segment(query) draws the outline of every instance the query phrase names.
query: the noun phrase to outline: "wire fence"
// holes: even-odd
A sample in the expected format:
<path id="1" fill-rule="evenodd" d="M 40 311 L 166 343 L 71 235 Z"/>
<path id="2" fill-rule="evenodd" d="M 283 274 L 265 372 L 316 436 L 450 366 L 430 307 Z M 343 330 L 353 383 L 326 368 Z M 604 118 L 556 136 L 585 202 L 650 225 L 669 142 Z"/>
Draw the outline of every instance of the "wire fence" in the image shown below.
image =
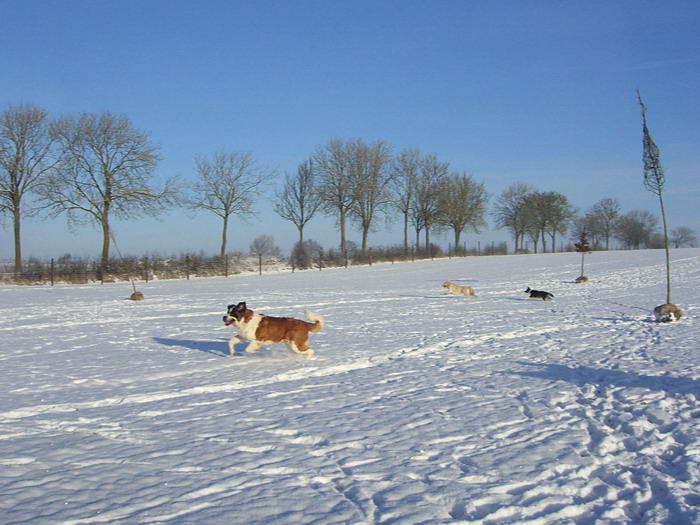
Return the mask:
<path id="1" fill-rule="evenodd" d="M 57 259 L 45 260 L 31 259 L 25 262 L 21 272 L 15 272 L 13 263 L 9 262 L 0 263 L 0 281 L 7 284 L 40 285 L 63 283 L 72 284 L 104 283 L 134 280 L 145 281 L 169 279 L 188 279 L 200 277 L 226 276 L 257 271 L 261 273 L 285 267 L 284 259 L 264 257 L 251 257 L 232 254 L 222 258 L 197 255 L 187 255 L 169 258 L 153 257 L 127 257 L 110 259 L 104 268 L 99 261 L 65 256 Z"/>
<path id="2" fill-rule="evenodd" d="M 368 249 L 364 254 L 358 251 L 348 252 L 318 250 L 314 253 L 292 256 L 288 258 L 232 253 L 223 257 L 198 254 L 185 254 L 175 257 L 148 256 L 138 257 L 129 256 L 109 259 L 108 264 L 104 267 L 96 260 L 65 255 L 57 259 L 43 260 L 32 258 L 23 262 L 21 273 L 14 271 L 14 261 L 0 261 L 0 283 L 20 285 L 42 285 L 103 283 L 129 281 L 145 281 L 171 279 L 186 279 L 256 273 L 262 275 L 266 273 L 305 270 L 314 270 L 375 264 L 469 256 L 507 254 L 507 247 L 504 242 L 497 245 L 492 243 L 482 250 L 480 246 L 470 249 L 462 247 L 454 251 L 451 247 L 446 251 L 436 245 L 431 245 L 430 249 L 422 249 L 398 247 Z"/>

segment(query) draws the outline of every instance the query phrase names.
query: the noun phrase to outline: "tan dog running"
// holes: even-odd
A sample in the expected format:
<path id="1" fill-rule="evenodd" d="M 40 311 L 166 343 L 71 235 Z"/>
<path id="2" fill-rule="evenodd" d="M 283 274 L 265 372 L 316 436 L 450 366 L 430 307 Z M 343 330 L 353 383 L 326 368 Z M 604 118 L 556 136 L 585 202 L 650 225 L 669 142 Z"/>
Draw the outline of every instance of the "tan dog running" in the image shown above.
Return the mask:
<path id="1" fill-rule="evenodd" d="M 476 296 L 474 289 L 470 286 L 462 286 L 454 284 L 450 281 L 446 281 L 441 285 L 448 290 L 442 294 L 444 295 L 451 294 L 462 294 L 465 296 Z"/>
<path id="2" fill-rule="evenodd" d="M 289 348 L 295 352 L 303 355 L 307 358 L 311 358 L 315 354 L 309 346 L 309 332 L 319 332 L 323 327 L 324 321 L 322 316 L 308 310 L 304 311 L 306 316 L 312 323 L 292 318 L 267 316 L 248 309 L 245 302 L 240 302 L 236 305 L 228 305 L 227 314 L 222 318 L 226 326 L 235 324 L 238 329 L 238 334 L 230 339 L 228 343 L 229 353 L 232 357 L 235 352 L 235 345 L 242 340 L 250 341 L 245 352 L 255 352 L 263 345 L 283 342 L 287 344 Z"/>

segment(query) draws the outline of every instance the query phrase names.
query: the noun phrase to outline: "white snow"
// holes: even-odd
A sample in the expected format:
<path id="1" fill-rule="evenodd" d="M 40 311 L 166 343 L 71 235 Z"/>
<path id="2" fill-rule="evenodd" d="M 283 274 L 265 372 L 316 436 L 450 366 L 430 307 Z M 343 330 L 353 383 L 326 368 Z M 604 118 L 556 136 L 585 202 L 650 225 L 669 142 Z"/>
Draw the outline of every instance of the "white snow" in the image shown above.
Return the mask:
<path id="1" fill-rule="evenodd" d="M 672 250 L 673 301 L 685 312 L 679 323 L 654 323 L 653 308 L 666 301 L 662 252 L 656 251 L 596 252 L 586 260 L 587 285 L 573 283 L 581 268 L 577 253 L 466 258 L 317 271 L 139 283 L 145 301 L 129 302 L 130 284 L 0 288 L 0 523 L 221 523 L 234 524 L 465 523 L 700 524 L 700 248 Z M 302 317 L 306 307 L 324 316 L 326 329 L 310 336 L 317 358 L 309 361 L 276 344 L 247 355 L 242 342 L 233 357 L 227 356 L 227 340 L 235 331 L 221 322 L 227 305 L 240 301 L 263 314 Z M 476 288 L 477 297 L 445 296 L 441 285 L 447 279 Z M 525 287 L 553 292 L 553 302 L 527 298 Z"/>

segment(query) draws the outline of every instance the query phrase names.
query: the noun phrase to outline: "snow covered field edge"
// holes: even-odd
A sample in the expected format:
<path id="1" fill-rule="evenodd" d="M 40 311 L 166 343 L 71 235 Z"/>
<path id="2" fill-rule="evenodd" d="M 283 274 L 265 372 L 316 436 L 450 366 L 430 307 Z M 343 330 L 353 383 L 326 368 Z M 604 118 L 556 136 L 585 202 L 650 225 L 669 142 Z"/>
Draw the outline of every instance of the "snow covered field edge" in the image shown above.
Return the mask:
<path id="1" fill-rule="evenodd" d="M 225 523 L 229 524 L 434 523 L 569 523 L 700 524 L 700 329 L 700 249 L 672 250 L 673 298 L 686 315 L 679 323 L 656 324 L 651 311 L 666 298 L 662 251 L 598 252 L 586 257 L 587 284 L 574 284 L 581 263 L 578 254 L 478 257 L 305 272 L 139 283 L 145 301 L 129 302 L 130 283 L 0 288 L 0 365 L 4 374 L 0 396 L 0 523 Z M 264 314 L 302 317 L 306 307 L 324 316 L 326 328 L 310 337 L 318 358 L 307 361 L 278 344 L 248 355 L 240 343 L 234 356 L 227 356 L 227 340 L 233 333 L 220 322 L 227 305 L 239 301 Z M 476 288 L 477 297 L 443 296 L 441 283 L 447 280 Z M 523 292 L 527 286 L 553 292 L 554 301 L 530 300 Z"/>

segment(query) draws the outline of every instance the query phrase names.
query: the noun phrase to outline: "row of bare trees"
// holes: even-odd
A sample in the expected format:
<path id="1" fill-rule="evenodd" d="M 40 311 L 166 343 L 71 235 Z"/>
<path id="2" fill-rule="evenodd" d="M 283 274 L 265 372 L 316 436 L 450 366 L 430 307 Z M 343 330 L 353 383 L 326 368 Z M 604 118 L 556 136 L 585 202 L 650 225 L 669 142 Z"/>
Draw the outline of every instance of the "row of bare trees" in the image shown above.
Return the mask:
<path id="1" fill-rule="evenodd" d="M 504 190 L 497 199 L 493 212 L 494 217 L 497 227 L 509 230 L 513 236 L 516 251 L 524 249 L 526 237 L 532 242 L 536 253 L 540 242 L 542 246 L 542 252 L 546 251 L 548 237 L 551 242 L 551 251 L 555 249 L 557 235 L 566 233 L 571 222 L 575 217 L 576 211 L 569 201 L 567 197 L 560 193 L 550 191 L 542 192 L 525 183 L 515 183 Z"/>
<path id="2" fill-rule="evenodd" d="M 418 149 L 407 149 L 392 157 L 390 145 L 383 141 L 368 143 L 361 139 L 346 140 L 335 138 L 322 146 L 299 165 L 296 174 L 286 176 L 284 186 L 277 196 L 276 212 L 283 218 L 293 223 L 299 231 L 299 243 L 303 244 L 305 227 L 318 211 L 336 217 L 340 236 L 339 244 L 341 253 L 347 252 L 347 223 L 352 220 L 362 233 L 361 250 L 363 255 L 367 252 L 369 233 L 393 210 L 398 210 L 403 216 L 403 243 L 405 253 L 409 248 L 409 228 L 413 228 L 416 238 L 416 246 L 420 246 L 420 234 L 425 233 L 425 247 L 430 246 L 430 232 L 439 229 L 451 229 L 454 234 L 455 246 L 459 246 L 461 233 L 469 229 L 476 231 L 485 224 L 484 216 L 488 197 L 484 185 L 477 182 L 468 174 L 451 171 L 448 163 L 440 160 L 433 155 L 423 155 Z"/>
<path id="3" fill-rule="evenodd" d="M 601 200 L 592 206 L 583 216 L 576 218 L 572 225 L 572 235 L 576 235 L 583 231 L 589 234 L 592 244 L 598 249 L 602 248 L 609 249 L 611 240 L 615 239 L 624 247 L 630 249 L 638 249 L 642 247 L 661 248 L 665 245 L 661 233 L 658 229 L 659 223 L 657 216 L 646 210 L 633 210 L 623 213 L 619 202 L 615 199 L 606 198 Z M 674 247 L 693 246 L 698 242 L 693 230 L 685 226 L 680 226 L 671 230 L 669 240 Z"/>
<path id="4" fill-rule="evenodd" d="M 589 208 L 583 215 L 578 215 L 575 209 L 564 195 L 554 192 L 542 192 L 525 183 L 515 183 L 507 188 L 498 196 L 492 213 L 497 227 L 509 230 L 513 236 L 516 251 L 525 249 L 526 240 L 531 241 L 536 253 L 541 240 L 542 252 L 547 250 L 546 240 L 549 239 L 551 251 L 555 250 L 556 235 L 569 234 L 570 239 L 579 239 L 582 232 L 586 233 L 594 249 L 610 249 L 613 240 L 617 240 L 621 246 L 630 249 L 638 249 L 642 247 L 663 247 L 663 242 L 659 237 L 658 220 L 655 215 L 645 210 L 631 210 L 624 214 L 617 199 L 607 198 L 602 199 Z M 676 247 L 693 246 L 698 242 L 694 232 L 688 227 L 680 226 L 671 230 L 670 241 Z"/>
<path id="5" fill-rule="evenodd" d="M 156 215 L 177 201 L 177 188 L 173 178 L 160 187 L 153 185 L 154 170 L 160 158 L 157 147 L 153 145 L 148 135 L 134 128 L 128 118 L 107 113 L 64 117 L 51 121 L 46 110 L 26 105 L 11 107 L 0 115 L 0 210 L 12 216 L 15 250 L 15 271 L 21 271 L 22 258 L 21 243 L 21 219 L 23 215 L 43 211 L 51 217 L 65 213 L 71 226 L 89 222 L 97 223 L 102 229 L 103 243 L 101 258 L 103 268 L 107 267 L 112 232 L 110 226 L 113 217 L 134 219 L 145 215 Z M 25 202 L 31 193 L 35 198 L 34 207 L 25 209 Z"/>
<path id="6" fill-rule="evenodd" d="M 66 213 L 70 227 L 91 221 L 101 228 L 103 236 L 101 259 L 103 268 L 107 270 L 113 235 L 111 224 L 113 218 L 131 219 L 157 215 L 175 204 L 216 214 L 222 219 L 220 257 L 226 254 L 229 222 L 232 216 L 244 217 L 252 215 L 255 198 L 261 194 L 263 185 L 274 178 L 274 173 L 259 166 L 249 153 L 219 152 L 210 157 L 200 155 L 195 158 L 195 180 L 187 186 L 171 177 L 161 185 L 155 184 L 155 169 L 160 159 L 159 150 L 147 134 L 135 128 L 128 118 L 107 113 L 95 114 L 88 113 L 51 120 L 45 110 L 31 106 L 11 106 L 0 117 L 0 210 L 12 216 L 15 247 L 15 270 L 21 272 L 21 216 L 41 211 L 51 217 Z M 482 225 L 486 196 L 484 188 L 465 174 L 450 173 L 448 164 L 414 150 L 400 155 L 402 163 L 395 162 L 389 145 L 383 141 L 367 143 L 361 139 L 348 140 L 332 139 L 301 164 L 295 176 L 288 176 L 275 208 L 279 215 L 297 225 L 303 241 L 303 228 L 318 210 L 337 217 L 340 233 L 340 251 L 346 253 L 347 221 L 353 220 L 362 232 L 362 253 L 367 251 L 369 234 L 391 207 L 408 195 L 408 204 L 404 210 L 418 234 L 424 230 L 427 247 L 431 229 L 447 225 L 454 230 L 457 243 L 464 228 Z M 31 208 L 25 206 L 29 193 L 34 197 Z"/>
<path id="7" fill-rule="evenodd" d="M 65 213 L 71 228 L 89 221 L 100 226 L 103 236 L 101 258 L 102 269 L 108 269 L 113 218 L 131 219 L 156 215 L 175 205 L 215 214 L 222 219 L 220 258 L 226 255 L 229 221 L 234 215 L 243 218 L 254 215 L 255 199 L 262 195 L 266 184 L 275 179 L 275 172 L 261 167 L 249 153 L 219 151 L 210 156 L 199 155 L 194 158 L 194 180 L 185 183 L 172 178 L 156 184 L 155 170 L 160 159 L 159 148 L 126 117 L 108 113 L 67 116 L 52 120 L 44 109 L 26 105 L 12 106 L 0 114 L 0 215 L 11 217 L 14 235 L 15 271 L 22 271 L 21 217 L 41 212 L 53 217 Z M 299 231 L 299 244 L 304 245 L 304 228 L 319 212 L 335 217 L 338 226 L 340 254 L 347 253 L 347 230 L 349 221 L 362 233 L 361 254 L 367 253 L 369 234 L 394 213 L 402 217 L 404 254 L 409 252 L 409 235 L 412 230 L 418 249 L 423 234 L 425 247 L 429 249 L 431 232 L 451 230 L 458 251 L 464 231 L 478 232 L 486 223 L 487 189 L 469 174 L 452 170 L 448 162 L 414 148 L 394 153 L 388 142 L 335 138 L 316 148 L 298 167 L 296 173 L 285 175 L 283 187 L 276 193 L 275 212 L 292 223 Z M 595 244 L 602 240 L 609 249 L 611 238 L 617 238 L 624 246 L 634 247 L 647 242 L 646 238 L 631 234 L 640 223 L 647 227 L 656 219 L 646 211 L 620 215 L 618 202 L 604 198 L 580 219 L 564 194 L 539 190 L 520 182 L 506 189 L 497 200 L 492 213 L 497 226 L 512 231 L 516 250 L 523 248 L 527 237 L 537 247 L 554 249 L 558 235 L 588 231 Z M 687 227 L 674 233 L 677 243 L 694 243 L 694 234 Z"/>

